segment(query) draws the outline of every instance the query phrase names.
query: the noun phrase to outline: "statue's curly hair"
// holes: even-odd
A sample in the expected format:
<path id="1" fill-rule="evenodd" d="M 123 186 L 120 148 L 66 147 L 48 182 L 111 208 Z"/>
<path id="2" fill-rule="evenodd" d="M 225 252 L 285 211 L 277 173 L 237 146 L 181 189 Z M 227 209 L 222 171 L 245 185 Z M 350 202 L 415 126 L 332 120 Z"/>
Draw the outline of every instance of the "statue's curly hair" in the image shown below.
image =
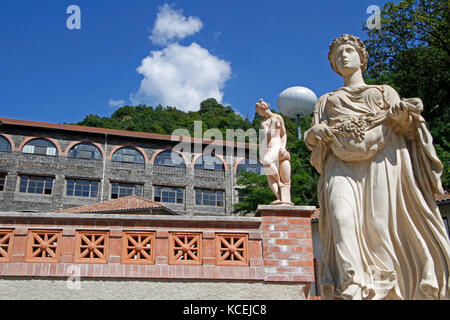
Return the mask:
<path id="1" fill-rule="evenodd" d="M 268 110 L 270 106 L 269 104 L 262 99 L 260 99 L 258 103 L 256 105 L 256 109 Z"/>
<path id="2" fill-rule="evenodd" d="M 330 62 L 332 68 L 337 74 L 341 75 L 335 64 L 335 57 L 334 59 L 335 50 L 340 46 L 344 44 L 349 44 L 353 46 L 359 54 L 362 65 L 361 70 L 363 73 L 367 69 L 368 55 L 366 48 L 364 43 L 359 37 L 347 34 L 343 34 L 338 38 L 334 39 L 332 43 L 329 47 L 329 51 L 328 58 Z"/>

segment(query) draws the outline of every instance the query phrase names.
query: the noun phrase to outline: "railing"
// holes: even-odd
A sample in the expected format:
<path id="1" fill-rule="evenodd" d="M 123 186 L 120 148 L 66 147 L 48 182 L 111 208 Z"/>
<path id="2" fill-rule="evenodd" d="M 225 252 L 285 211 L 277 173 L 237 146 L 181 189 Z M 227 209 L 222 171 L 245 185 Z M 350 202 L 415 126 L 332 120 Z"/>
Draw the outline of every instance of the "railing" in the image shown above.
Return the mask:
<path id="1" fill-rule="evenodd" d="M 153 167 L 153 171 L 157 173 L 172 174 L 186 174 L 186 167 L 167 166 L 158 165 L 154 165 Z"/>
<path id="2" fill-rule="evenodd" d="M 102 167 L 103 161 L 104 160 L 85 159 L 78 158 L 66 157 L 65 160 L 66 164 L 69 165 L 85 167 Z"/>
<path id="3" fill-rule="evenodd" d="M 138 171 L 145 171 L 145 164 L 135 163 L 130 163 L 114 161 L 111 161 L 108 163 L 110 168 L 117 169 L 127 170 Z"/>
<path id="4" fill-rule="evenodd" d="M 198 177 L 217 178 L 224 178 L 225 176 L 225 172 L 222 170 L 212 170 L 198 169 L 194 169 L 194 175 Z"/>
<path id="5" fill-rule="evenodd" d="M 8 160 L 13 158 L 12 153 L 10 152 L 0 152 L 0 159 L 3 159 Z"/>
<path id="6" fill-rule="evenodd" d="M 56 164 L 58 161 L 59 157 L 57 156 L 40 155 L 36 154 L 21 153 L 22 157 L 22 161 L 30 161 L 38 163 L 45 163 Z"/>

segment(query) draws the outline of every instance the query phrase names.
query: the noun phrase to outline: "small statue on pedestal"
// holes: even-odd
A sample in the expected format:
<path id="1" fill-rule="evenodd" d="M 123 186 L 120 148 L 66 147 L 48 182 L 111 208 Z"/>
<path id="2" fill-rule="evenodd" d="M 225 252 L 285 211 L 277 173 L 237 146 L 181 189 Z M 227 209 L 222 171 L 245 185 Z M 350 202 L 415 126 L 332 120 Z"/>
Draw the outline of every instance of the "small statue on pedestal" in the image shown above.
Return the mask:
<path id="1" fill-rule="evenodd" d="M 283 119 L 280 115 L 272 113 L 269 108 L 269 105 L 261 99 L 256 105 L 256 110 L 258 114 L 262 116 L 261 127 L 264 133 L 263 139 L 260 143 L 262 164 L 263 164 L 268 178 L 268 182 L 270 187 L 277 198 L 271 205 L 288 205 L 292 206 L 290 190 L 291 176 L 290 154 L 286 149 L 287 136 Z"/>

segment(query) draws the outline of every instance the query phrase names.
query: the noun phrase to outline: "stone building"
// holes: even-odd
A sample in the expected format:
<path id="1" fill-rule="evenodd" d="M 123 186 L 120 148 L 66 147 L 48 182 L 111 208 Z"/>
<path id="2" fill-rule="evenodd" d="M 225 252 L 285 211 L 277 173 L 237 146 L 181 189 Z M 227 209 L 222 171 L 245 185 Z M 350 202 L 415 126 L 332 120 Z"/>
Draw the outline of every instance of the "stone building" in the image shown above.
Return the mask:
<path id="1" fill-rule="evenodd" d="M 236 172 L 242 170 L 260 171 L 262 166 L 254 161 L 244 160 L 252 145 L 244 143 L 205 140 L 188 137 L 174 137 L 167 135 L 48 123 L 0 118 L 3 124 L 0 128 L 0 201 L 0 211 L 31 212 L 52 212 L 72 207 L 133 195 L 160 202 L 177 213 L 189 215 L 233 215 L 233 205 L 238 199 L 236 184 Z M 184 149 L 177 151 L 172 150 L 183 142 Z M 207 145 L 213 152 L 205 153 Z"/>

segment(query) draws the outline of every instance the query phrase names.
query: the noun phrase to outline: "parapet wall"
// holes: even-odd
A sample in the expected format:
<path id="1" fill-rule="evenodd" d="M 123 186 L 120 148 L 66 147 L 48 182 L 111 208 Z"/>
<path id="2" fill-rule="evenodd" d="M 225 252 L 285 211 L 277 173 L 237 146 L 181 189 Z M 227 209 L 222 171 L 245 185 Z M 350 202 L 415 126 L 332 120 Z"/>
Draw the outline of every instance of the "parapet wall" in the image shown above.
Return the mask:
<path id="1" fill-rule="evenodd" d="M 221 217 L 161 216 L 112 214 L 4 213 L 0 213 L 0 285 L 7 298 L 25 298 L 29 289 L 29 281 L 33 281 L 52 297 L 51 281 L 65 281 L 78 277 L 82 284 L 95 288 L 95 281 L 110 281 L 112 291 L 108 291 L 108 298 L 120 297 L 120 290 L 114 295 L 114 287 L 126 280 L 130 284 L 137 280 L 148 282 L 148 287 L 168 280 L 166 287 L 158 285 L 159 294 L 148 298 L 167 298 L 169 287 L 175 284 L 195 283 L 198 288 L 217 285 L 217 290 L 227 287 L 228 295 L 222 295 L 222 299 L 240 299 L 244 291 L 246 299 L 279 299 L 274 290 L 271 297 L 270 285 L 281 286 L 298 293 L 282 299 L 297 299 L 306 298 L 314 278 L 311 226 L 311 216 L 315 207 L 294 207 L 289 210 L 274 210 L 270 207 L 260 209 L 261 217 Z M 187 290 L 179 290 L 169 296 L 178 299 L 209 298 Z M 80 298 L 74 290 L 73 295 L 66 293 L 61 296 Z M 261 296 L 261 285 L 267 289 L 265 294 Z M 234 284 L 239 291 L 232 290 Z"/>

